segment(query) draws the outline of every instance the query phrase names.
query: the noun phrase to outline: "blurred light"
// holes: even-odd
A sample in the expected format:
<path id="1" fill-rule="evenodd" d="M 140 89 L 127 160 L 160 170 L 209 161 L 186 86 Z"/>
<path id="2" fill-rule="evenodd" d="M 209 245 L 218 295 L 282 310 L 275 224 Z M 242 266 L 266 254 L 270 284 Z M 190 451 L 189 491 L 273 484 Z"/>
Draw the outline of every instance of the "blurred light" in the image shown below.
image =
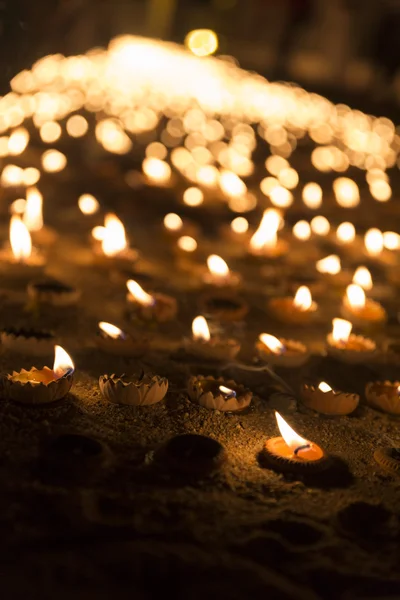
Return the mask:
<path id="1" fill-rule="evenodd" d="M 86 118 L 81 115 L 73 115 L 67 120 L 66 127 L 67 132 L 70 136 L 74 138 L 78 138 L 83 136 L 87 133 L 89 126 L 88 122 L 87 122 Z"/>
<path id="2" fill-rule="evenodd" d="M 328 220 L 323 216 L 317 216 L 312 219 L 310 223 L 313 234 L 314 233 L 321 236 L 325 236 L 329 234 L 330 228 L 330 224 Z"/>
<path id="3" fill-rule="evenodd" d="M 199 57 L 204 57 L 212 54 L 218 49 L 218 38 L 215 32 L 209 29 L 197 29 L 199 30 L 194 30 L 188 33 L 185 39 L 185 45 L 192 53 Z"/>
<path id="4" fill-rule="evenodd" d="M 56 141 L 61 137 L 62 129 L 58 122 L 51 121 L 47 121 L 41 126 L 39 131 L 42 141 L 46 143 L 52 143 Z"/>
<path id="5" fill-rule="evenodd" d="M 164 218 L 164 225 L 168 230 L 175 231 L 181 230 L 183 226 L 183 222 L 180 216 L 174 213 L 168 213 Z"/>
<path id="6" fill-rule="evenodd" d="M 353 224 L 349 222 L 343 222 L 338 226 L 336 231 L 336 235 L 338 242 L 345 244 L 354 241 L 356 233 L 355 228 Z"/>
<path id="7" fill-rule="evenodd" d="M 183 200 L 185 204 L 189 206 L 194 207 L 198 206 L 202 204 L 204 199 L 204 194 L 199 188 L 195 187 L 191 187 L 186 189 L 183 195 Z"/>
<path id="8" fill-rule="evenodd" d="M 310 182 L 305 185 L 302 191 L 302 198 L 304 203 L 308 208 L 313 209 L 317 209 L 321 206 L 322 202 L 322 189 L 320 185 L 314 182 Z"/>
<path id="9" fill-rule="evenodd" d="M 383 233 L 383 244 L 386 249 L 391 250 L 396 250 L 400 248 L 400 235 L 395 232 L 391 232 L 389 231 Z"/>
<path id="10" fill-rule="evenodd" d="M 337 203 L 341 206 L 345 208 L 352 208 L 358 205 L 360 201 L 359 190 L 357 184 L 352 180 L 348 178 L 341 177 L 334 180 L 333 184 L 333 188 L 335 195 Z"/>
<path id="11" fill-rule="evenodd" d="M 233 231 L 238 234 L 241 234 L 246 233 L 249 227 L 249 224 L 246 218 L 242 217 L 236 217 L 236 218 L 232 220 L 230 226 Z"/>
<path id="12" fill-rule="evenodd" d="M 67 163 L 67 159 L 65 155 L 57 150 L 53 149 L 52 150 L 48 150 L 43 153 L 41 159 L 43 169 L 48 172 L 53 173 L 59 172 L 64 169 Z"/>
<path id="13" fill-rule="evenodd" d="M 93 195 L 89 194 L 82 194 L 78 199 L 78 206 L 82 213 L 86 215 L 90 215 L 94 214 L 99 211 L 100 206 L 98 201 Z"/>
<path id="14" fill-rule="evenodd" d="M 182 236 L 177 240 L 177 244 L 180 249 L 186 252 L 193 252 L 197 249 L 197 245 L 198 245 L 195 239 L 189 236 Z"/>
<path id="15" fill-rule="evenodd" d="M 367 251 L 371 256 L 375 256 L 379 255 L 382 251 L 384 246 L 383 241 L 383 237 L 382 233 L 379 229 L 375 228 L 370 228 L 366 233 L 364 237 L 364 243 Z"/>
<path id="16" fill-rule="evenodd" d="M 309 239 L 311 235 L 311 229 L 310 225 L 307 221 L 303 220 L 299 220 L 293 227 L 292 232 L 295 237 L 300 240 L 305 241 Z"/>

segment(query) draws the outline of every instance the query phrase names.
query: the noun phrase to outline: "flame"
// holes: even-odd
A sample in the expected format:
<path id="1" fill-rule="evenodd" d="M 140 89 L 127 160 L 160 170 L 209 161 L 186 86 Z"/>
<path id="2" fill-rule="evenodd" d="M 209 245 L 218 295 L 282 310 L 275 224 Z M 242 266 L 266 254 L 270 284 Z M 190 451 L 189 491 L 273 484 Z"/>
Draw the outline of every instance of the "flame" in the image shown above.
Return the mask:
<path id="1" fill-rule="evenodd" d="M 168 213 L 164 218 L 164 226 L 171 231 L 177 231 L 181 229 L 183 225 L 183 222 L 180 216 L 174 213 Z"/>
<path id="2" fill-rule="evenodd" d="M 43 203 L 43 196 L 36 187 L 32 187 L 27 189 L 26 196 L 26 204 L 23 219 L 24 224 L 25 224 L 29 231 L 39 231 L 43 226 L 43 215 L 42 211 Z"/>
<path id="3" fill-rule="evenodd" d="M 125 339 L 126 335 L 120 328 L 110 323 L 106 322 L 99 322 L 98 325 L 99 327 L 105 334 L 113 339 Z"/>
<path id="4" fill-rule="evenodd" d="M 258 251 L 265 247 L 270 248 L 275 246 L 277 241 L 277 233 L 281 219 L 280 213 L 274 209 L 268 209 L 264 211 L 259 227 L 253 235 L 250 241 L 250 248 L 255 251 Z"/>
<path id="5" fill-rule="evenodd" d="M 332 322 L 333 327 L 332 332 L 332 337 L 335 342 L 339 342 L 346 343 L 348 340 L 352 329 L 352 325 L 349 321 L 339 318 L 335 318 Z"/>
<path id="6" fill-rule="evenodd" d="M 302 193 L 302 198 L 304 203 L 308 208 L 313 209 L 317 209 L 321 206 L 322 202 L 322 189 L 319 184 L 312 182 L 305 184 Z"/>
<path id="7" fill-rule="evenodd" d="M 93 195 L 89 194 L 82 194 L 78 200 L 78 204 L 79 208 L 84 215 L 91 215 L 96 213 L 99 209 L 99 203 Z"/>
<path id="8" fill-rule="evenodd" d="M 285 350 L 285 346 L 281 343 L 279 339 L 272 335 L 265 333 L 259 334 L 259 339 L 272 353 L 277 354 L 282 354 Z"/>
<path id="9" fill-rule="evenodd" d="M 368 253 L 372 256 L 377 256 L 382 252 L 383 248 L 383 234 L 379 229 L 375 228 L 370 228 L 366 233 L 364 239 L 365 246 Z"/>
<path id="10" fill-rule="evenodd" d="M 99 241 L 103 241 L 105 237 L 105 227 L 101 226 L 95 226 L 92 230 L 92 236 L 95 240 Z"/>
<path id="11" fill-rule="evenodd" d="M 219 388 L 220 391 L 227 396 L 232 397 L 236 397 L 236 393 L 234 390 L 227 387 L 223 385 L 220 385 Z"/>
<path id="12" fill-rule="evenodd" d="M 246 218 L 242 217 L 237 217 L 231 221 L 230 226 L 232 230 L 233 231 L 238 234 L 242 234 L 246 232 L 248 230 L 249 224 Z"/>
<path id="13" fill-rule="evenodd" d="M 360 201 L 359 189 L 356 183 L 351 178 L 341 177 L 336 179 L 333 183 L 333 188 L 337 203 L 341 206 L 347 208 L 352 208 L 358 205 Z"/>
<path id="14" fill-rule="evenodd" d="M 336 234 L 338 241 L 343 244 L 352 242 L 355 238 L 356 233 L 355 228 L 353 224 L 349 222 L 343 222 L 337 227 Z"/>
<path id="15" fill-rule="evenodd" d="M 335 255 L 330 255 L 316 262 L 316 266 L 317 270 L 321 273 L 325 273 L 333 275 L 338 274 L 341 270 L 341 264 L 339 256 Z"/>
<path id="16" fill-rule="evenodd" d="M 353 278 L 353 283 L 359 285 L 365 290 L 371 290 L 373 286 L 373 283 L 370 271 L 365 266 L 361 266 L 356 269 Z"/>
<path id="17" fill-rule="evenodd" d="M 105 221 L 104 236 L 102 240 L 102 250 L 106 256 L 114 256 L 118 254 L 127 247 L 127 243 L 126 238 L 124 225 L 115 214 L 110 213 L 105 216 Z"/>
<path id="18" fill-rule="evenodd" d="M 141 304 L 144 306 L 151 306 L 155 304 L 155 299 L 150 294 L 146 293 L 140 285 L 136 281 L 132 280 L 128 280 L 126 284 L 129 291 L 131 295 L 137 303 Z"/>
<path id="19" fill-rule="evenodd" d="M 311 230 L 317 235 L 324 236 L 328 235 L 328 234 L 330 230 L 330 224 L 328 220 L 324 216 L 318 215 L 312 219 L 310 224 L 311 226 Z"/>
<path id="20" fill-rule="evenodd" d="M 69 372 L 74 370 L 74 364 L 71 358 L 65 350 L 61 346 L 57 345 L 55 347 L 55 356 L 53 368 L 53 372 L 57 378 L 60 378 Z"/>
<path id="21" fill-rule="evenodd" d="M 318 388 L 318 389 L 324 393 L 326 393 L 332 391 L 332 389 L 330 385 L 323 381 L 319 383 Z"/>
<path id="22" fill-rule="evenodd" d="M 194 340 L 198 340 L 209 341 L 210 339 L 210 333 L 208 325 L 206 319 L 202 316 L 198 316 L 193 320 L 192 327 L 192 331 Z"/>
<path id="23" fill-rule="evenodd" d="M 310 291 L 307 286 L 300 286 L 297 291 L 294 298 L 293 303 L 296 308 L 301 311 L 305 311 L 309 310 L 312 306 L 313 301 L 312 300 L 312 296 Z"/>
<path id="24" fill-rule="evenodd" d="M 275 411 L 275 414 L 278 426 L 280 432 L 282 437 L 289 448 L 294 452 L 300 447 L 301 447 L 306 445 L 310 443 L 305 439 L 300 436 L 294 431 L 277 411 Z"/>
<path id="25" fill-rule="evenodd" d="M 364 291 L 359 285 L 354 284 L 350 284 L 346 290 L 346 295 L 348 302 L 353 309 L 362 309 L 365 305 L 366 299 Z"/>
<path id="26" fill-rule="evenodd" d="M 193 237 L 189 236 L 182 236 L 177 240 L 177 244 L 180 249 L 187 252 L 194 252 L 197 248 L 197 242 Z"/>
<path id="27" fill-rule="evenodd" d="M 157 183 L 166 183 L 170 180 L 171 176 L 171 169 L 170 165 L 166 162 L 157 158 L 149 157 L 144 159 L 142 166 L 143 171 L 150 181 Z"/>
<path id="28" fill-rule="evenodd" d="M 32 248 L 31 236 L 26 226 L 18 215 L 13 215 L 10 222 L 10 243 L 14 257 L 18 262 L 23 262 L 31 256 Z"/>
<path id="29" fill-rule="evenodd" d="M 308 222 L 304 220 L 299 220 L 293 227 L 292 232 L 295 237 L 300 240 L 304 241 L 309 239 L 311 235 L 311 228 Z"/>
<path id="30" fill-rule="evenodd" d="M 207 259 L 207 265 L 209 270 L 212 275 L 223 278 L 228 276 L 230 271 L 227 264 L 220 256 L 216 255 L 210 255 Z"/>

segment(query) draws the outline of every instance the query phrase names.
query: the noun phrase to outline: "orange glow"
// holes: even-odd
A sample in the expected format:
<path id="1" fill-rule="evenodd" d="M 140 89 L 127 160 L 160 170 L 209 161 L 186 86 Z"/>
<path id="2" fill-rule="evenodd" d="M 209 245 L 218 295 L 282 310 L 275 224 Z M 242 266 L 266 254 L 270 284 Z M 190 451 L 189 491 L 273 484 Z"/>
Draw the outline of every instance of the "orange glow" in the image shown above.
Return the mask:
<path id="1" fill-rule="evenodd" d="M 11 219 L 10 224 L 10 243 L 14 257 L 19 262 L 23 262 L 31 256 L 32 248 L 31 236 L 26 226 L 18 215 L 14 215 Z"/>
<path id="2" fill-rule="evenodd" d="M 275 415 L 280 433 L 286 444 L 293 453 L 299 448 L 310 443 L 305 439 L 300 436 L 294 431 L 277 411 L 275 411 Z"/>
<path id="3" fill-rule="evenodd" d="M 347 300 L 352 309 L 358 310 L 364 307 L 366 302 L 366 299 L 364 291 L 359 285 L 354 284 L 350 284 L 346 290 L 346 294 Z"/>
<path id="4" fill-rule="evenodd" d="M 82 194 L 78 200 L 78 206 L 81 211 L 84 215 L 91 215 L 97 213 L 100 207 L 99 203 L 93 195 L 89 194 Z"/>
<path id="5" fill-rule="evenodd" d="M 110 213 L 105 216 L 104 236 L 102 240 L 102 250 L 106 256 L 115 256 L 124 250 L 127 246 L 124 224 L 121 221 L 115 214 Z"/>
<path id="6" fill-rule="evenodd" d="M 191 187 L 186 189 L 183 195 L 183 200 L 185 204 L 189 206 L 194 207 L 198 206 L 202 204 L 204 199 L 204 194 L 199 188 L 195 187 Z"/>
<path id="7" fill-rule="evenodd" d="M 310 223 L 313 234 L 314 233 L 317 235 L 324 236 L 328 235 L 328 234 L 330 230 L 330 225 L 329 220 L 322 216 L 317 216 L 312 219 Z"/>
<path id="8" fill-rule="evenodd" d="M 230 272 L 229 268 L 227 264 L 220 256 L 216 255 L 210 255 L 207 259 L 207 265 L 210 272 L 213 276 L 224 278 L 228 276 Z"/>
<path id="9" fill-rule="evenodd" d="M 57 150 L 52 149 L 45 151 L 42 155 L 41 160 L 43 169 L 47 172 L 52 173 L 56 173 L 62 171 L 65 167 L 67 163 L 67 159 L 65 155 Z"/>
<path id="10" fill-rule="evenodd" d="M 185 39 L 185 45 L 192 53 L 198 57 L 204 57 L 212 54 L 218 49 L 218 38 L 215 32 L 209 29 L 197 29 L 188 33 Z"/>
<path id="11" fill-rule="evenodd" d="M 318 389 L 324 393 L 326 393 L 332 391 L 332 389 L 330 385 L 323 381 L 319 383 L 318 388 Z"/>
<path id="12" fill-rule="evenodd" d="M 233 231 L 238 234 L 241 234 L 246 233 L 249 227 L 249 224 L 246 218 L 242 217 L 237 217 L 231 221 L 230 226 L 232 230 Z"/>
<path id="13" fill-rule="evenodd" d="M 281 219 L 279 212 L 274 209 L 266 209 L 263 214 L 259 227 L 253 235 L 250 241 L 250 249 L 256 252 L 260 251 L 264 248 L 270 248 L 275 246 L 277 242 L 277 233 Z"/>
<path id="14" fill-rule="evenodd" d="M 341 177 L 336 179 L 333 183 L 333 188 L 335 195 L 337 203 L 341 206 L 345 208 L 352 208 L 358 205 L 360 201 L 359 190 L 357 185 L 352 179 Z"/>
<path id="15" fill-rule="evenodd" d="M 316 262 L 316 267 L 319 272 L 333 275 L 338 274 L 341 270 L 341 264 L 339 256 L 335 255 L 330 255 Z"/>
<path id="16" fill-rule="evenodd" d="M 295 237 L 300 240 L 305 241 L 309 239 L 311 235 L 311 229 L 310 225 L 307 221 L 303 220 L 301 220 L 296 223 L 293 227 L 292 232 Z"/>
<path id="17" fill-rule="evenodd" d="M 354 241 L 356 233 L 355 228 L 353 224 L 349 222 L 342 222 L 338 227 L 336 231 L 336 236 L 338 241 L 343 244 L 350 243 Z"/>
<path id="18" fill-rule="evenodd" d="M 43 196 L 36 187 L 32 187 L 27 189 L 26 196 L 26 205 L 24 214 L 23 221 L 29 231 L 39 231 L 43 226 L 43 216 L 42 212 L 43 200 Z"/>
<path id="19" fill-rule="evenodd" d="M 365 233 L 364 239 L 365 247 L 369 255 L 374 256 L 378 256 L 382 251 L 384 246 L 383 243 L 383 234 L 379 229 L 375 228 L 371 228 Z"/>
<path id="20" fill-rule="evenodd" d="M 171 176 L 171 168 L 168 163 L 155 157 L 150 157 L 143 160 L 142 167 L 143 171 L 150 181 L 156 183 L 165 184 L 170 180 Z"/>
<path id="21" fill-rule="evenodd" d="M 168 213 L 164 218 L 164 225 L 168 230 L 173 231 L 179 231 L 183 226 L 183 222 L 180 216 L 174 213 Z"/>
<path id="22" fill-rule="evenodd" d="M 67 121 L 66 126 L 67 134 L 74 138 L 78 138 L 84 136 L 87 132 L 89 127 L 88 123 L 84 116 L 78 115 L 72 115 Z"/>
<path id="23" fill-rule="evenodd" d="M 197 340 L 209 341 L 211 337 L 208 325 L 206 319 L 202 316 L 197 316 L 193 321 L 192 326 L 192 330 L 193 338 Z"/>
<path id="24" fill-rule="evenodd" d="M 192 237 L 188 236 L 182 236 L 177 240 L 177 244 L 180 249 L 187 252 L 194 252 L 197 248 L 198 245 L 196 240 Z"/>
<path id="25" fill-rule="evenodd" d="M 353 283 L 358 285 L 362 287 L 363 289 L 367 290 L 371 290 L 373 286 L 372 276 L 369 270 L 365 266 L 361 266 L 356 269 L 353 278 Z"/>

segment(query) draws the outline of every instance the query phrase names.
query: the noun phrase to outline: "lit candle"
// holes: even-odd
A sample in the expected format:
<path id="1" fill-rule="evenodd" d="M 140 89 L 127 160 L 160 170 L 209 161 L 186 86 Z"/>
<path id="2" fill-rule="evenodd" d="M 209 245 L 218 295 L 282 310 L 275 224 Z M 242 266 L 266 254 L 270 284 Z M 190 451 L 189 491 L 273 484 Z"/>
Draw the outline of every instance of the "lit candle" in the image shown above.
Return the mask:
<path id="1" fill-rule="evenodd" d="M 123 356 L 128 356 L 135 357 L 143 355 L 148 348 L 149 344 L 147 340 L 142 336 L 136 336 L 134 340 L 132 337 L 117 326 L 107 322 L 102 321 L 98 323 L 99 330 L 99 334 L 96 339 L 97 346 L 103 351 L 112 354 Z"/>
<path id="2" fill-rule="evenodd" d="M 175 298 L 161 293 L 150 294 L 144 291 L 142 287 L 134 280 L 128 280 L 126 284 L 128 289 L 127 300 L 129 304 L 140 318 L 146 321 L 155 321 L 160 323 L 172 320 L 176 317 L 178 307 Z"/>
<path id="3" fill-rule="evenodd" d="M 93 247 L 95 259 L 97 264 L 110 268 L 130 269 L 133 263 L 137 260 L 138 256 L 137 251 L 129 246 L 126 236 L 125 228 L 121 220 L 114 213 L 109 213 L 105 215 L 104 223 L 104 227 L 95 227 L 92 231 L 93 238 L 101 243 L 95 243 Z"/>
<path id="4" fill-rule="evenodd" d="M 371 290 L 373 286 L 373 283 L 370 271 L 365 266 L 361 266 L 356 269 L 353 278 L 353 283 L 359 285 L 365 290 Z"/>
<path id="5" fill-rule="evenodd" d="M 386 320 L 386 313 L 382 305 L 375 301 L 366 298 L 364 290 L 358 285 L 352 284 L 347 287 L 345 297 L 344 297 L 341 309 L 342 316 L 347 319 L 351 319 L 352 322 L 360 326 L 369 326 L 383 324 Z"/>
<path id="6" fill-rule="evenodd" d="M 327 348 L 328 354 L 346 363 L 353 364 L 358 364 L 370 360 L 374 355 L 376 351 L 376 344 L 371 339 L 358 335 L 352 334 L 352 323 L 344 319 L 336 318 L 332 320 L 333 330 L 327 337 Z"/>
<path id="7" fill-rule="evenodd" d="M 184 345 L 187 352 L 191 355 L 209 360 L 223 360 L 232 359 L 236 357 L 240 350 L 240 344 L 234 339 L 228 339 L 217 336 L 211 336 L 207 322 L 204 316 L 199 315 L 193 320 L 192 327 L 192 339 L 184 339 Z"/>
<path id="8" fill-rule="evenodd" d="M 10 246 L 5 246 L 0 252 L 0 268 L 7 271 L 7 278 L 14 280 L 28 280 L 36 277 L 42 274 L 45 263 L 45 258 L 32 245 L 31 236 L 25 224 L 18 215 L 12 215 L 10 222 L 10 228 L 9 232 L 10 242 Z"/>
<path id="9" fill-rule="evenodd" d="M 278 240 L 277 232 L 281 223 L 281 214 L 275 209 L 268 209 L 264 211 L 262 219 L 258 228 L 251 238 L 249 244 L 249 252 L 253 255 L 263 257 L 267 256 L 272 257 L 277 257 L 283 254 L 287 251 L 287 244 L 282 240 Z"/>
<path id="10" fill-rule="evenodd" d="M 351 394 L 333 390 L 331 386 L 322 380 L 317 387 L 305 384 L 301 387 L 301 396 L 303 403 L 306 407 L 316 411 L 322 414 L 333 416 L 340 416 L 352 413 L 357 407 L 359 403 L 359 396 L 356 394 Z"/>
<path id="11" fill-rule="evenodd" d="M 56 242 L 57 236 L 55 230 L 43 224 L 43 197 L 39 190 L 35 187 L 29 187 L 26 191 L 26 202 L 23 217 L 23 221 L 27 228 L 31 233 L 32 241 L 39 246 L 49 246 Z"/>
<path id="12" fill-rule="evenodd" d="M 316 269 L 322 274 L 324 279 L 329 283 L 340 287 L 344 287 L 351 282 L 351 272 L 348 270 L 342 270 L 341 263 L 339 256 L 332 254 L 316 262 Z"/>
<path id="13" fill-rule="evenodd" d="M 225 260 L 219 256 L 214 254 L 207 257 L 207 263 L 208 271 L 204 275 L 204 282 L 218 287 L 231 286 L 237 286 L 240 282 L 240 278 L 238 274 L 231 271 L 228 266 Z"/>
<path id="14" fill-rule="evenodd" d="M 308 324 L 315 316 L 318 306 L 312 299 L 311 292 L 307 286 L 300 286 L 297 291 L 294 297 L 279 297 L 270 299 L 268 303 L 268 308 L 273 317 L 282 322 L 300 325 Z"/>
<path id="15" fill-rule="evenodd" d="M 216 379 L 211 376 L 191 376 L 188 381 L 187 388 L 188 396 L 192 402 L 210 410 L 218 410 L 222 412 L 235 412 L 240 411 L 248 407 L 252 399 L 252 392 L 248 389 L 232 380 L 225 380 L 221 378 Z"/>
<path id="16" fill-rule="evenodd" d="M 267 333 L 263 333 L 259 335 L 256 345 L 257 352 L 260 359 L 270 364 L 285 367 L 298 367 L 304 364 L 309 359 L 309 352 L 305 345 L 298 341 L 276 337 Z"/>

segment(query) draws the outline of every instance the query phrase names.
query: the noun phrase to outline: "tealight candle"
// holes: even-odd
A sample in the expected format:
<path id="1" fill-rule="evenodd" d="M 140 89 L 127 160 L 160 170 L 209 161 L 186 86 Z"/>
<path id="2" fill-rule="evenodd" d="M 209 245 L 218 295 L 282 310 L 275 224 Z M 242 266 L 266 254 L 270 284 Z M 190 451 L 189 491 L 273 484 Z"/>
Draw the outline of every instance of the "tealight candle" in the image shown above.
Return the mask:
<path id="1" fill-rule="evenodd" d="M 50 246 L 56 242 L 57 234 L 54 229 L 50 228 L 43 223 L 43 196 L 36 187 L 29 187 L 26 191 L 26 202 L 23 217 L 23 221 L 30 232 L 32 237 L 32 241 L 39 246 Z"/>
<path id="2" fill-rule="evenodd" d="M 346 270 L 342 270 L 341 262 L 339 256 L 332 254 L 316 262 L 316 267 L 317 271 L 321 273 L 328 282 L 334 285 L 339 286 L 346 286 L 351 280 L 351 274 Z"/>
<path id="3" fill-rule="evenodd" d="M 357 408 L 359 401 L 359 396 L 356 394 L 350 394 L 339 391 L 334 391 L 328 383 L 324 382 L 320 382 L 318 386 L 316 387 L 305 384 L 302 387 L 301 392 L 302 400 L 305 406 L 325 415 L 346 415 L 351 413 Z"/>
<path id="4" fill-rule="evenodd" d="M 98 323 L 99 331 L 99 335 L 97 336 L 96 343 L 99 349 L 109 353 L 124 356 L 132 356 L 134 357 L 143 355 L 149 346 L 148 341 L 142 337 L 135 339 L 118 327 L 108 322 L 102 321 Z"/>
<path id="5" fill-rule="evenodd" d="M 369 360 L 376 354 L 376 346 L 375 342 L 360 335 L 351 334 L 352 325 L 349 321 L 338 318 L 332 320 L 333 327 L 332 331 L 327 337 L 327 348 L 328 354 L 346 363 L 353 364 L 358 364 Z"/>
<path id="6" fill-rule="evenodd" d="M 281 322 L 299 325 L 304 325 L 309 323 L 315 316 L 318 306 L 312 299 L 311 292 L 307 286 L 300 286 L 297 291 L 294 297 L 279 297 L 270 299 L 268 303 L 268 309 L 272 316 Z"/>
<path id="7" fill-rule="evenodd" d="M 115 214 L 109 213 L 105 216 L 104 227 L 100 230 L 97 226 L 92 233 L 94 239 L 101 243 L 95 243 L 93 247 L 96 263 L 109 268 L 118 268 L 125 269 L 130 267 L 138 259 L 138 254 L 136 250 L 130 248 L 126 237 L 125 228 L 121 220 Z"/>
<path id="8" fill-rule="evenodd" d="M 172 320 L 176 317 L 178 306 L 175 298 L 161 293 L 150 294 L 144 291 L 142 287 L 134 280 L 128 280 L 126 284 L 128 289 L 127 300 L 139 317 L 147 321 L 155 321 L 160 323 Z"/>
<path id="9" fill-rule="evenodd" d="M 359 266 L 356 270 L 353 277 L 353 283 L 359 285 L 365 290 L 371 290 L 373 286 L 373 283 L 371 274 L 367 267 L 363 266 Z"/>
<path id="10" fill-rule="evenodd" d="M 261 333 L 256 343 L 256 348 L 259 358 L 273 365 L 292 368 L 301 366 L 309 359 L 309 353 L 305 345 L 300 342 L 288 339 L 280 338 L 279 339 L 272 335 L 265 333 Z"/>
<path id="11" fill-rule="evenodd" d="M 74 365 L 71 358 L 61 346 L 55 346 L 55 355 L 54 364 L 52 369 L 46 366 L 41 369 L 33 367 L 28 371 L 23 369 L 19 372 L 13 371 L 12 374 L 8 374 L 4 380 L 4 393 L 6 398 L 25 404 L 46 404 L 63 398 L 69 391 L 72 385 L 74 369 Z"/>
<path id="12" fill-rule="evenodd" d="M 208 270 L 204 275 L 204 282 L 217 287 L 237 286 L 240 282 L 240 278 L 239 274 L 232 272 L 225 261 L 219 256 L 214 254 L 207 257 L 207 264 Z"/>
<path id="13" fill-rule="evenodd" d="M 386 312 L 382 305 L 375 301 L 366 298 L 364 290 L 358 285 L 352 284 L 347 287 L 341 308 L 341 314 L 346 319 L 350 319 L 356 325 L 365 327 L 368 326 L 380 325 L 386 321 Z"/>
<path id="14" fill-rule="evenodd" d="M 18 215 L 12 215 L 10 223 L 10 247 L 4 247 L 0 252 L 0 263 L 2 268 L 6 268 L 10 277 L 14 280 L 28 280 L 41 274 L 45 263 L 45 258 L 32 245 L 31 236 L 26 226 Z"/>
<path id="15" fill-rule="evenodd" d="M 188 395 L 191 401 L 205 408 L 227 412 L 233 412 L 240 411 L 248 407 L 252 399 L 253 394 L 250 390 L 232 380 L 225 380 L 221 378 L 216 379 L 211 376 L 205 377 L 201 376 L 193 376 L 189 378 L 187 386 Z"/>
<path id="16" fill-rule="evenodd" d="M 365 395 L 367 402 L 369 405 L 382 411 L 394 415 L 400 415 L 400 382 L 398 381 L 390 382 L 392 381 L 377 381 L 368 383 L 365 390 Z"/>
<path id="17" fill-rule="evenodd" d="M 265 444 L 263 449 L 262 456 L 271 467 L 281 471 L 305 472 L 322 470 L 328 466 L 329 462 L 325 453 L 319 446 L 297 434 L 288 424 L 278 412 L 274 412 L 276 417 L 281 437 L 270 438 Z"/>
<path id="18" fill-rule="evenodd" d="M 262 219 L 258 228 L 251 238 L 249 244 L 249 253 L 254 256 L 276 258 L 286 253 L 288 249 L 288 246 L 286 242 L 282 240 L 278 240 L 278 231 L 281 221 L 281 214 L 275 209 L 268 209 L 264 211 Z"/>
<path id="19" fill-rule="evenodd" d="M 187 352 L 191 355 L 209 360 L 223 360 L 232 359 L 236 357 L 240 350 L 240 345 L 238 341 L 234 339 L 226 339 L 216 336 L 211 336 L 209 328 L 206 319 L 202 316 L 198 316 L 193 320 L 192 327 L 192 339 L 184 339 L 184 345 Z"/>

